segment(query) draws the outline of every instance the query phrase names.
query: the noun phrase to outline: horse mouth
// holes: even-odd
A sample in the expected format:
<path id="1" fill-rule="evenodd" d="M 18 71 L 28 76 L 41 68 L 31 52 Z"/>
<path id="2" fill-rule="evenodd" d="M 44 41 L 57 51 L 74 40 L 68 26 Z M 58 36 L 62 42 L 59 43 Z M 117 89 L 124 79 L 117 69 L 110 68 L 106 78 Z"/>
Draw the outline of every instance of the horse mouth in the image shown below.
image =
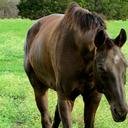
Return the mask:
<path id="1" fill-rule="evenodd" d="M 113 117 L 114 121 L 117 122 L 123 122 L 126 118 L 127 117 L 119 118 Z"/>
<path id="2" fill-rule="evenodd" d="M 127 115 L 127 112 L 125 111 L 121 113 L 120 113 L 115 109 L 114 109 L 110 112 L 112 112 L 112 115 L 115 122 L 122 122 L 126 119 Z"/>

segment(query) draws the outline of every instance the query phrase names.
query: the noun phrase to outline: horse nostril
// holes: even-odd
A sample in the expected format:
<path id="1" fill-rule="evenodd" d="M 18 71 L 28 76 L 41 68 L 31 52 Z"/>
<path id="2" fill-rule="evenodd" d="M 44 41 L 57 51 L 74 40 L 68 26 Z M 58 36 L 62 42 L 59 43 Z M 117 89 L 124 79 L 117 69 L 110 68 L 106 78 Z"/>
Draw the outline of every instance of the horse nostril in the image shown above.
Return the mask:
<path id="1" fill-rule="evenodd" d="M 114 112 L 116 114 L 118 114 L 117 109 L 115 107 Z"/>
<path id="2" fill-rule="evenodd" d="M 125 109 L 119 110 L 115 108 L 114 109 L 115 116 L 116 115 L 119 117 L 126 117 L 127 113 L 128 113 L 126 109 L 124 110 Z"/>

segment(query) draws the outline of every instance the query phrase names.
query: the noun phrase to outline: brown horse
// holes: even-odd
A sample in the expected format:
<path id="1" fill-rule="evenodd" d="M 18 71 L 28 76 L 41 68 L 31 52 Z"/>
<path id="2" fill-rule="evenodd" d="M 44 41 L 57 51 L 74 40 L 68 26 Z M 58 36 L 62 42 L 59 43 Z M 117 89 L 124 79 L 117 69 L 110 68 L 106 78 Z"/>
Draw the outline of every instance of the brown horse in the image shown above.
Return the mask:
<path id="1" fill-rule="evenodd" d="M 82 8 L 78 5 L 76 3 L 72 3 L 68 8 L 65 15 L 56 14 L 45 17 L 36 21 L 33 25 L 28 31 L 25 43 L 24 68 L 32 86 L 34 89 L 36 102 L 41 114 L 41 122 L 43 128 L 57 128 L 61 120 L 64 128 L 72 128 L 71 118 L 71 114 L 73 107 L 74 101 L 77 96 L 81 94 L 83 98 L 85 105 L 84 116 L 85 128 L 94 128 L 94 122 L 95 114 L 103 93 L 106 97 L 110 105 L 111 110 L 113 118 L 116 122 L 124 121 L 128 112 L 128 106 L 126 102 L 126 99 L 124 86 L 126 82 L 126 69 L 128 64 L 122 52 L 121 53 L 121 48 L 126 40 L 126 33 L 124 29 L 121 29 L 120 33 L 115 39 L 111 39 L 111 38 L 105 30 L 106 26 L 104 21 L 99 17 Z M 53 125 L 52 124 L 52 120 L 49 113 L 47 96 L 48 94 L 48 87 L 56 91 L 57 91 L 58 98 Z"/>

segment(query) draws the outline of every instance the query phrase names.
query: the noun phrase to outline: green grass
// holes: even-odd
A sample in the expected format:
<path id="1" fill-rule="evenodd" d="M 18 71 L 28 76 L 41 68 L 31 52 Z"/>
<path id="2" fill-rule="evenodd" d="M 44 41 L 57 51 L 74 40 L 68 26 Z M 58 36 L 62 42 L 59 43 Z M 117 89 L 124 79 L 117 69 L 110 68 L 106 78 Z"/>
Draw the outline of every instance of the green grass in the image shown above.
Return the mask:
<path id="1" fill-rule="evenodd" d="M 14 19 L 7 20 L 9 19 L 3 19 L 5 20 L 0 20 L 0 128 L 41 128 L 40 119 L 40 114 L 37 108 L 35 103 L 33 90 L 24 71 L 23 66 L 23 54 L 24 56 L 23 47 L 25 38 L 27 31 L 34 22 L 34 21 L 18 19 L 14 20 Z M 128 128 L 128 116 L 126 120 L 127 121 L 125 121 L 121 123 L 115 123 L 112 118 L 108 103 L 105 98 L 104 95 L 101 102 L 96 114 L 95 123 L 95 128 Z M 83 124 L 83 114 L 84 106 L 81 95 L 79 96 L 75 102 L 75 103 L 72 115 L 73 128 L 82 128 Z M 124 28 L 127 32 L 128 34 L 128 21 L 124 22 L 120 21 L 107 21 L 108 30 L 107 30 L 110 35 L 114 38 L 119 34 L 121 28 Z M 57 99 L 56 92 L 49 90 L 49 103 L 50 113 L 53 119 Z M 128 40 L 127 42 L 122 49 L 128 61 Z M 126 89 L 127 101 L 128 103 L 128 72 L 127 75 L 127 82 L 125 88 Z M 60 125 L 60 128 L 62 128 L 62 125 Z"/>

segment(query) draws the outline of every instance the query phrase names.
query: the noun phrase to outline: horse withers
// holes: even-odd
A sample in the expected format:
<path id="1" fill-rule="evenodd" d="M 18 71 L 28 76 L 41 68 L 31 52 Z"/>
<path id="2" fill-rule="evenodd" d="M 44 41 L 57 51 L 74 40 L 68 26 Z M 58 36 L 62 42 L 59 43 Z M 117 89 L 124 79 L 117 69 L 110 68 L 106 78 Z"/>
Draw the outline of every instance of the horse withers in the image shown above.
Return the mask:
<path id="1" fill-rule="evenodd" d="M 106 97 L 110 105 L 111 110 L 113 118 L 116 122 L 125 121 L 128 111 L 128 106 L 126 102 L 126 99 L 124 86 L 126 82 L 126 69 L 128 64 L 122 52 L 121 53 L 121 48 L 126 40 L 126 33 L 124 29 L 121 29 L 120 33 L 115 39 L 111 39 L 110 35 L 105 31 L 106 25 L 103 19 L 96 15 L 92 14 L 75 3 L 72 3 L 68 8 L 65 15 L 55 14 L 45 17 L 36 21 L 33 25 L 28 31 L 26 39 L 24 48 L 25 52 L 24 57 L 24 68 L 26 73 L 33 88 L 35 93 L 35 97 L 37 105 L 41 114 L 41 122 L 43 128 L 57 128 L 61 120 L 64 128 L 72 128 L 71 117 L 71 113 L 73 108 L 74 102 L 76 97 L 81 94 L 83 96 L 83 100 L 85 104 L 84 109 L 84 120 L 86 128 L 94 128 L 94 120 L 96 111 L 101 99 L 103 93 Z M 53 125 L 52 124 L 52 119 L 51 119 L 48 107 L 48 101 L 47 97 L 49 87 L 57 92 L 58 100 L 55 113 Z"/>

